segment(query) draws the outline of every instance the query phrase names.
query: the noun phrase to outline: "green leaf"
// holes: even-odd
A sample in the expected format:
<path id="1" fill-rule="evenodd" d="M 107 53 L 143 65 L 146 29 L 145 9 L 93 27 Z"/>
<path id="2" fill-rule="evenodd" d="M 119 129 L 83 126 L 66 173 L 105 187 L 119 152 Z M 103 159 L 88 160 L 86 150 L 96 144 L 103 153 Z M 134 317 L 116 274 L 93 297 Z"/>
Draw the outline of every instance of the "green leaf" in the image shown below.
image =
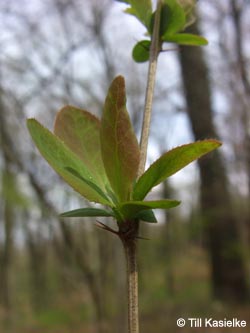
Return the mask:
<path id="1" fill-rule="evenodd" d="M 101 143 L 102 157 L 107 175 L 110 183 L 119 201 L 125 201 L 129 200 L 132 189 L 132 186 L 137 174 L 139 164 L 140 152 L 138 143 L 130 121 L 129 115 L 126 109 L 126 105 L 125 82 L 123 76 L 118 76 L 112 83 L 109 89 L 105 102 L 101 123 L 101 132 L 100 130 Z"/>
<path id="2" fill-rule="evenodd" d="M 133 60 L 139 63 L 145 62 L 149 60 L 150 54 L 150 48 L 151 42 L 148 40 L 143 40 L 139 42 L 134 46 L 132 53 Z"/>
<path id="3" fill-rule="evenodd" d="M 113 212 L 107 210 L 95 208 L 91 208 L 84 208 L 68 211 L 61 214 L 60 213 L 60 217 L 107 217 L 114 216 Z"/>
<path id="4" fill-rule="evenodd" d="M 147 28 L 149 27 L 150 19 L 152 12 L 152 7 L 151 0 L 128 0 L 127 2 L 132 6 L 126 10 L 126 12 L 137 17 L 141 23 L 145 25 Z"/>
<path id="5" fill-rule="evenodd" d="M 167 34 L 173 34 L 184 29 L 186 22 L 186 17 L 185 12 L 181 5 L 175 0 L 165 0 L 165 4 L 163 6 L 162 10 L 161 19 L 162 21 L 161 26 L 164 27 L 164 31 L 162 31 L 162 35 Z"/>
<path id="6" fill-rule="evenodd" d="M 152 164 L 138 180 L 134 188 L 134 194 L 133 196 L 134 200 L 142 200 L 153 187 L 159 184 L 167 178 L 183 168 L 193 161 L 199 158 L 205 154 L 215 149 L 221 145 L 219 141 L 210 139 L 212 140 L 205 140 L 177 147 L 167 152 Z"/>
<path id="7" fill-rule="evenodd" d="M 207 45 L 208 43 L 208 42 L 204 37 L 192 34 L 182 33 L 178 34 L 172 34 L 174 35 L 165 34 L 163 38 L 164 41 L 167 42 L 175 43 L 183 45 L 198 46 Z"/>
<path id="8" fill-rule="evenodd" d="M 180 204 L 180 201 L 175 200 L 171 200 L 165 199 L 166 200 L 148 201 L 132 201 L 121 203 L 118 208 L 119 211 L 124 218 L 125 220 L 134 218 L 139 216 L 137 214 L 141 212 L 146 210 L 157 209 L 169 209 L 175 207 Z"/>
<path id="9" fill-rule="evenodd" d="M 153 223 L 157 223 L 157 220 L 155 216 L 153 211 L 151 210 L 143 210 L 145 211 L 140 211 L 135 217 L 135 218 L 144 222 Z"/>
<path id="10" fill-rule="evenodd" d="M 94 184 L 98 187 L 93 176 L 76 154 L 69 149 L 59 138 L 52 134 L 49 130 L 42 126 L 39 122 L 34 119 L 28 119 L 27 124 L 30 134 L 37 147 L 42 155 L 57 173 L 73 188 L 83 196 L 90 201 L 98 202 L 107 205 L 112 205 L 109 201 L 103 198 L 94 188 L 90 186 L 90 182 Z M 74 170 L 80 175 L 82 179 L 80 179 L 74 175 L 67 168 Z"/>
<path id="11" fill-rule="evenodd" d="M 65 167 L 65 171 L 66 170 L 71 173 L 71 174 L 79 179 L 88 185 L 95 191 L 105 200 L 109 201 L 109 197 L 103 192 L 101 188 L 99 188 L 93 181 L 86 179 L 88 178 L 83 178 L 78 172 L 70 167 Z"/>
<path id="12" fill-rule="evenodd" d="M 71 106 L 67 106 L 57 113 L 57 114 L 54 126 L 54 132 L 64 143 L 64 144 L 80 158 L 85 166 L 91 173 L 94 178 L 97 185 L 104 192 L 108 187 L 111 192 L 111 188 L 107 178 L 102 159 L 100 139 L 100 120 L 90 113 L 84 110 Z"/>

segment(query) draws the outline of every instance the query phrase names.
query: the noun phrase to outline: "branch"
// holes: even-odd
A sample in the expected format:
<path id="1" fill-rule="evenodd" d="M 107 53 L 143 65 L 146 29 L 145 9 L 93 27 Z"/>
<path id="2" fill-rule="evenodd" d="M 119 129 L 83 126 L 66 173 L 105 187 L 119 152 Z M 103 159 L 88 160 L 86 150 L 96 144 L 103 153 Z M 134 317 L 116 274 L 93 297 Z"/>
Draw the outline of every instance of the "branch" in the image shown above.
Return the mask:
<path id="1" fill-rule="evenodd" d="M 149 65 L 148 72 L 146 93 L 145 100 L 144 115 L 140 142 L 141 156 L 138 173 L 138 177 L 142 175 L 144 171 L 146 162 L 147 155 L 148 141 L 149 136 L 151 119 L 153 99 L 155 84 L 157 65 L 158 56 L 161 48 L 161 43 L 159 38 L 160 20 L 161 12 L 162 0 L 158 0 L 153 31 L 152 39 L 151 43 Z"/>

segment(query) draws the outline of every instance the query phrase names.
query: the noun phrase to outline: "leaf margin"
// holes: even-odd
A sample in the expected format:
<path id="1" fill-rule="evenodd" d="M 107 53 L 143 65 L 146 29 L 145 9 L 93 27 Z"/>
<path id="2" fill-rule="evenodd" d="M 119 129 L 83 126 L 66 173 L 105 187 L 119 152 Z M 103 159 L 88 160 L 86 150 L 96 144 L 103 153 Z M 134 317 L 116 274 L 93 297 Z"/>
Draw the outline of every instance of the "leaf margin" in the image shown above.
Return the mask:
<path id="1" fill-rule="evenodd" d="M 168 151 L 156 160 L 142 175 L 137 181 L 134 186 L 133 197 L 134 200 L 143 200 L 147 194 L 151 191 L 152 188 L 158 185 L 167 178 L 171 176 L 195 160 L 219 147 L 222 143 L 220 141 L 213 139 L 209 139 L 205 140 L 202 140 L 176 147 Z M 171 161 L 171 155 L 173 155 L 173 158 L 181 159 L 183 158 L 183 154 L 187 154 L 186 149 L 189 150 L 189 148 L 196 148 L 201 145 L 201 151 L 203 147 L 205 150 L 204 152 L 196 153 L 195 156 L 191 157 L 189 152 L 187 156 L 188 157 L 186 162 L 182 161 L 181 165 L 172 167 L 172 171 L 170 170 L 167 172 L 164 166 L 167 161 L 173 163 L 173 159 Z M 181 158 L 180 152 L 183 153 Z M 210 148 L 207 147 L 210 146 Z"/>
<path id="2" fill-rule="evenodd" d="M 87 207 L 85 208 L 81 208 L 68 211 L 61 213 L 60 213 L 59 217 L 100 217 L 115 217 L 114 213 L 105 209 L 95 208 L 91 207 Z"/>
<path id="3" fill-rule="evenodd" d="M 111 203 L 105 200 L 95 191 L 85 183 L 83 184 L 75 181 L 72 175 L 64 168 L 68 165 L 60 165 L 54 156 L 52 157 L 48 156 L 56 152 L 58 155 L 58 150 L 54 149 L 53 153 L 50 151 L 46 151 L 45 147 L 45 143 L 54 145 L 58 149 L 63 153 L 64 158 L 69 159 L 73 164 L 76 169 L 80 169 L 81 175 L 84 179 L 83 171 L 90 182 L 93 178 L 80 159 L 57 137 L 48 129 L 41 124 L 34 118 L 28 118 L 27 121 L 27 127 L 30 134 L 36 146 L 40 153 L 55 172 L 61 176 L 68 185 L 72 187 L 75 191 L 79 193 L 88 200 L 106 205 L 110 205 Z M 41 142 L 41 137 L 43 141 L 43 145 Z"/>

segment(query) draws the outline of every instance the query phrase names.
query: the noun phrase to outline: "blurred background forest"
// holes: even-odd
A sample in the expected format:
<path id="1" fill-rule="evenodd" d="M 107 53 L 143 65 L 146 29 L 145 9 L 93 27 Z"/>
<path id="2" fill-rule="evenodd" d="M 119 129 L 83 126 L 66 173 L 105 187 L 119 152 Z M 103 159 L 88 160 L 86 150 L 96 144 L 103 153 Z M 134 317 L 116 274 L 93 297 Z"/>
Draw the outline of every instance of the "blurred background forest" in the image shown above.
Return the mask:
<path id="1" fill-rule="evenodd" d="M 143 27 L 131 16 L 123 14 L 124 4 L 110 0 L 0 0 L 0 193 L 0 332 L 27 333 L 75 333 L 92 332 L 99 333 L 126 332 L 126 301 L 123 251 L 118 239 L 95 226 L 95 220 L 59 219 L 57 213 L 85 206 L 86 202 L 59 179 L 38 153 L 27 134 L 26 117 L 35 117 L 51 130 L 57 110 L 68 103 L 88 110 L 99 116 L 109 84 L 118 73 L 124 75 L 127 83 L 128 108 L 139 138 L 144 100 L 147 64 L 135 64 L 130 56 L 133 46 L 144 34 Z M 139 252 L 141 327 L 142 332 L 191 332 L 176 327 L 176 318 L 205 317 L 250 319 L 249 295 L 250 281 L 250 213 L 249 209 L 250 189 L 250 6 L 249 0 L 199 0 L 197 8 L 198 21 L 188 29 L 194 32 L 200 31 L 209 41 L 209 45 L 203 48 L 187 47 L 173 49 L 160 55 L 148 160 L 148 165 L 163 152 L 177 145 L 209 137 L 223 140 L 223 147 L 177 174 L 161 187 L 157 188 L 153 195 L 183 200 L 181 206 L 164 214 L 158 214 L 159 225 L 142 224 L 141 235 L 151 240 L 141 240 Z M 215 332 L 238 332 L 227 328 Z"/>

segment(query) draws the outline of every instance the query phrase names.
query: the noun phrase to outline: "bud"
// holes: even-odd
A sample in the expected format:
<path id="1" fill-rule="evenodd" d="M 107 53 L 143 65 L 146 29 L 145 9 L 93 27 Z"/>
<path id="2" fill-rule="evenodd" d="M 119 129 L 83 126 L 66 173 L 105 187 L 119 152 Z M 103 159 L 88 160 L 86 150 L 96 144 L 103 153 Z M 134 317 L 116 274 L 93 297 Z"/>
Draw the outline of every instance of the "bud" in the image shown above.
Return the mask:
<path id="1" fill-rule="evenodd" d="M 177 1 L 182 8 L 184 9 L 186 16 L 186 23 L 185 28 L 193 23 L 194 23 L 195 20 L 194 9 L 197 2 L 197 0 L 177 0 Z"/>
<path id="2" fill-rule="evenodd" d="M 187 12 L 195 6 L 196 2 L 196 0 L 177 0 L 178 3 L 180 3 L 178 4 L 182 6 L 185 11 L 186 12 Z"/>

